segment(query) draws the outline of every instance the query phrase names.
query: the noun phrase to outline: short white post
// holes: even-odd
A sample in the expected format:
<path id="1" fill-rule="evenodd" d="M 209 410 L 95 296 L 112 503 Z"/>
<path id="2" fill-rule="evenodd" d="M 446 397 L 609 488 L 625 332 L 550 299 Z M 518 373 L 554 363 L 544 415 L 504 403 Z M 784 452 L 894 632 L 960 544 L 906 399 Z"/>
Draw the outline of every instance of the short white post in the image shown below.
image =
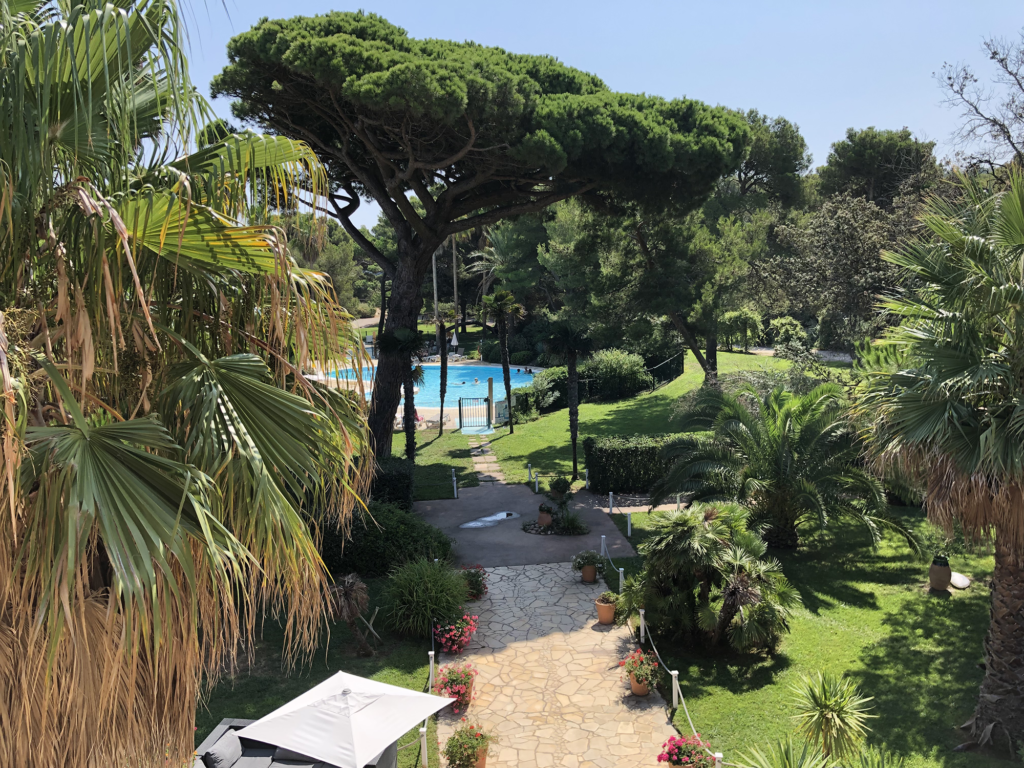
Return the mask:
<path id="1" fill-rule="evenodd" d="M 539 493 L 539 475 L 538 475 L 533 478 L 535 486 L 535 493 Z"/>
<path id="2" fill-rule="evenodd" d="M 631 511 L 627 511 L 627 537 L 631 537 Z"/>
<path id="3" fill-rule="evenodd" d="M 423 726 L 419 728 L 421 756 L 421 763 L 424 768 L 429 768 L 429 762 L 427 746 L 427 728 Z"/>
<path id="4" fill-rule="evenodd" d="M 589 489 L 589 469 L 588 467 L 585 471 L 585 487 L 588 491 Z"/>
<path id="5" fill-rule="evenodd" d="M 606 539 L 606 535 L 601 535 L 601 555 L 604 556 L 607 554 Z"/>
<path id="6" fill-rule="evenodd" d="M 672 681 L 672 689 L 673 709 L 678 708 L 679 704 L 679 694 L 678 675 L 678 671 L 671 671 Z"/>
<path id="7" fill-rule="evenodd" d="M 677 502 L 676 511 L 680 511 L 680 494 L 676 494 L 677 498 Z"/>
<path id="8" fill-rule="evenodd" d="M 718 752 L 714 753 L 715 764 L 715 768 L 722 768 L 723 757 L 723 753 Z"/>
<path id="9" fill-rule="evenodd" d="M 609 512 L 612 513 L 614 512 L 613 501 L 613 492 L 609 491 Z"/>
<path id="10" fill-rule="evenodd" d="M 528 481 L 532 481 L 533 480 L 532 471 L 532 464 L 528 463 Z"/>
<path id="11" fill-rule="evenodd" d="M 619 594 L 621 595 L 623 591 L 624 585 L 624 568 L 618 568 L 619 580 Z"/>
<path id="12" fill-rule="evenodd" d="M 640 620 L 640 624 L 639 628 L 640 632 L 640 644 L 643 644 L 645 640 L 646 629 L 645 624 L 645 611 L 644 607 L 639 609 Z"/>
<path id="13" fill-rule="evenodd" d="M 434 682 L 434 674 L 435 652 L 433 651 L 428 652 L 429 658 L 429 668 L 428 687 L 428 691 L 432 691 Z"/>
<path id="14" fill-rule="evenodd" d="M 452 478 L 454 497 L 456 499 L 458 499 L 458 487 L 457 482 L 456 471 L 454 467 L 452 469 Z"/>

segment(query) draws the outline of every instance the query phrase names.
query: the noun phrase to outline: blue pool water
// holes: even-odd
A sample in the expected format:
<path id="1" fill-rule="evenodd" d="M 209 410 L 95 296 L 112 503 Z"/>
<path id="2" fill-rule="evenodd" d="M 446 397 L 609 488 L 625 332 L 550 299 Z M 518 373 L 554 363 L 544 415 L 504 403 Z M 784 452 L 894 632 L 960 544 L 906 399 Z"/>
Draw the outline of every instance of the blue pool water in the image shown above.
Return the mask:
<path id="1" fill-rule="evenodd" d="M 502 369 L 500 365 L 469 365 L 449 364 L 448 369 L 448 381 L 445 401 L 447 405 L 457 406 L 458 398 L 485 398 L 488 392 L 487 381 L 488 377 L 494 378 L 494 395 L 496 400 L 504 400 L 504 387 Z M 415 398 L 416 405 L 427 408 L 440 408 L 440 366 L 436 364 L 425 364 L 423 368 L 424 372 L 424 381 L 418 385 L 419 390 Z M 523 373 L 521 366 L 518 374 L 514 366 L 511 370 L 511 385 L 513 389 L 529 385 L 534 375 Z M 363 369 L 363 381 L 372 382 L 374 371 L 368 367 Z M 342 370 L 335 373 L 341 378 L 348 378 L 353 375 L 351 370 Z"/>

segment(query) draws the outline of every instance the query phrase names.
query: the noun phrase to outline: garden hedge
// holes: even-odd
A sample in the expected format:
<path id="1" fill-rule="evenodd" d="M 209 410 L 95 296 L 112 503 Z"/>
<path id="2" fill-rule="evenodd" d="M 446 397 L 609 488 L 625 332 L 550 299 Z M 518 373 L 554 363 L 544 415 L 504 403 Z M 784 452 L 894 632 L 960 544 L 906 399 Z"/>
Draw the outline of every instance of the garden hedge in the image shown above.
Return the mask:
<path id="1" fill-rule="evenodd" d="M 335 577 L 354 572 L 365 578 L 384 576 L 393 568 L 402 564 L 424 558 L 446 561 L 451 555 L 452 541 L 441 530 L 427 523 L 415 514 L 395 505 L 371 501 L 367 511 L 355 513 L 348 541 L 337 529 L 327 528 L 322 533 L 321 555 L 327 568 Z"/>
<path id="2" fill-rule="evenodd" d="M 590 489 L 595 493 L 604 494 L 610 492 L 648 493 L 658 479 L 662 478 L 668 466 L 660 454 L 665 445 L 679 436 L 671 434 L 653 435 L 612 436 L 595 438 L 591 436 L 586 437 L 583 442 L 585 465 L 589 472 Z"/>
<path id="3" fill-rule="evenodd" d="M 414 464 L 411 460 L 395 457 L 378 461 L 376 474 L 371 483 L 370 498 L 374 501 L 387 504 L 392 504 L 411 512 L 413 505 L 414 481 Z"/>

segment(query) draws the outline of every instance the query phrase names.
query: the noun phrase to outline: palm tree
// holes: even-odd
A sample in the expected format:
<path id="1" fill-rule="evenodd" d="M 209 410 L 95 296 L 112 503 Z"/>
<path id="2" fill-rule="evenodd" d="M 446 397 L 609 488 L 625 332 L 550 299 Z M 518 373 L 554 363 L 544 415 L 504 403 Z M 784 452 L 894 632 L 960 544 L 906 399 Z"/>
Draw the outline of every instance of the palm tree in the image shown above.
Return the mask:
<path id="1" fill-rule="evenodd" d="M 909 532 L 886 515 L 882 485 L 858 464 L 862 446 L 847 418 L 841 387 L 824 383 L 802 397 L 777 388 L 758 401 L 752 388 L 735 396 L 710 387 L 700 391 L 682 417 L 682 432 L 705 433 L 687 437 L 666 448 L 665 455 L 673 464 L 652 491 L 652 503 L 658 504 L 674 494 L 686 494 L 698 499 L 735 499 L 751 507 L 757 523 L 766 525 L 765 540 L 774 547 L 795 548 L 799 542 L 798 529 L 812 522 L 823 529 L 832 517 L 848 516 L 862 523 L 876 543 L 882 527 L 896 530 L 916 546 Z"/>
<path id="2" fill-rule="evenodd" d="M 0 739 L 0 764 L 26 766 L 182 763 L 193 758 L 195 705 L 203 685 L 213 683 L 253 638 L 260 614 L 286 623 L 286 660 L 292 661 L 316 648 L 325 619 L 328 578 L 316 549 L 317 526 L 345 526 L 366 474 L 356 472 L 367 439 L 361 401 L 307 379 L 303 371 L 361 364 L 358 344 L 323 275 L 297 266 L 279 229 L 247 222 L 266 220 L 270 207 L 287 208 L 300 184 L 314 198 L 327 188 L 324 171 L 303 143 L 246 133 L 207 132 L 203 148 L 182 155 L 212 113 L 188 80 L 181 20 L 172 0 L 128 0 L 115 5 L 26 2 L 0 2 L 0 333 L 0 377 L 4 415 L 0 438 L 0 710 L 11 725 Z"/>
<path id="3" fill-rule="evenodd" d="M 489 314 L 495 315 L 499 336 L 504 381 L 509 417 L 509 433 L 514 434 L 514 428 L 511 409 L 511 392 L 510 363 L 508 349 L 508 322 L 522 317 L 524 312 L 523 307 L 516 302 L 514 297 L 509 291 L 501 290 L 483 298 L 483 303 Z"/>
<path id="4" fill-rule="evenodd" d="M 331 613 L 334 620 L 345 622 L 356 639 L 359 646 L 360 655 L 370 656 L 374 654 L 369 644 L 365 635 L 358 625 L 358 619 L 365 611 L 369 603 L 369 593 L 366 584 L 359 578 L 358 574 L 353 573 L 340 578 L 329 588 Z"/>
<path id="5" fill-rule="evenodd" d="M 800 722 L 799 729 L 811 744 L 820 745 L 824 757 L 840 761 L 852 755 L 869 730 L 866 720 L 878 716 L 869 714 L 871 698 L 862 696 L 856 684 L 844 676 L 828 672 L 820 672 L 812 677 L 804 677 L 790 689 L 798 712 L 795 718 Z"/>
<path id="6" fill-rule="evenodd" d="M 487 230 L 487 238 L 492 245 L 470 253 L 467 258 L 474 258 L 478 259 L 467 267 L 467 271 L 471 274 L 478 274 L 481 278 L 480 286 L 477 295 L 478 304 L 487 294 L 493 284 L 499 279 L 501 272 L 511 266 L 514 260 L 515 254 L 513 247 L 513 239 L 507 230 L 499 228 Z M 486 332 L 486 322 L 484 328 Z"/>
<path id="7" fill-rule="evenodd" d="M 572 452 L 572 481 L 579 479 L 577 452 L 577 446 L 579 422 L 579 401 L 577 364 L 579 355 L 589 353 L 592 348 L 591 340 L 586 336 L 585 329 L 577 323 L 570 320 L 564 320 L 554 325 L 547 345 L 550 351 L 565 358 L 567 363 L 569 420 Z"/>
<path id="8" fill-rule="evenodd" d="M 457 308 L 454 304 L 449 305 L 445 304 L 438 307 L 438 338 L 442 341 L 439 349 L 440 357 L 440 385 L 439 389 L 440 401 L 439 429 L 438 436 L 443 435 L 444 423 L 444 404 L 447 386 L 448 359 L 447 328 L 450 324 L 454 331 L 459 319 Z"/>
<path id="9" fill-rule="evenodd" d="M 974 717 L 966 724 L 977 743 L 1003 743 L 1024 733 L 1024 695 L 1020 667 L 1024 646 L 1021 618 L 1024 613 L 1024 434 L 1024 320 L 1020 243 L 1024 242 L 1024 178 L 1015 171 L 1007 188 L 999 191 L 962 176 L 960 199 L 927 201 L 922 218 L 922 233 L 885 258 L 911 273 L 915 287 L 883 304 L 884 310 L 901 319 L 901 324 L 888 332 L 882 343 L 899 351 L 901 365 L 865 375 L 857 393 L 856 408 L 864 423 L 872 455 L 884 466 L 896 466 L 924 486 L 927 517 L 950 530 L 957 521 L 968 536 L 995 535 L 995 556 L 990 627 L 984 643 L 985 673 Z"/>

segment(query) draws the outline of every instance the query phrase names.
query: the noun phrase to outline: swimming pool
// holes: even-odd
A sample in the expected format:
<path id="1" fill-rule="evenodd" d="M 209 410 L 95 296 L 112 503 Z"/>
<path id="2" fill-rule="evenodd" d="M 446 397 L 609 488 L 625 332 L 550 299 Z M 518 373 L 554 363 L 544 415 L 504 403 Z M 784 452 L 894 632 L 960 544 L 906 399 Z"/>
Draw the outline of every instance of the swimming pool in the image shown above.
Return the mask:
<path id="1" fill-rule="evenodd" d="M 504 388 L 502 368 L 500 365 L 464 365 L 456 363 L 448 366 L 448 380 L 445 401 L 447 405 L 457 405 L 458 398 L 486 398 L 488 393 L 487 381 L 489 377 L 494 379 L 494 400 L 504 400 Z M 424 381 L 418 385 L 419 390 L 415 397 L 416 406 L 428 408 L 440 408 L 440 364 L 423 364 Z M 533 374 L 522 373 L 523 367 L 519 368 L 519 374 L 514 366 L 510 371 L 512 388 L 527 386 L 532 382 Z M 374 371 L 368 367 L 363 369 L 363 381 L 372 382 Z M 349 369 L 335 372 L 340 378 L 347 379 L 353 374 Z"/>

